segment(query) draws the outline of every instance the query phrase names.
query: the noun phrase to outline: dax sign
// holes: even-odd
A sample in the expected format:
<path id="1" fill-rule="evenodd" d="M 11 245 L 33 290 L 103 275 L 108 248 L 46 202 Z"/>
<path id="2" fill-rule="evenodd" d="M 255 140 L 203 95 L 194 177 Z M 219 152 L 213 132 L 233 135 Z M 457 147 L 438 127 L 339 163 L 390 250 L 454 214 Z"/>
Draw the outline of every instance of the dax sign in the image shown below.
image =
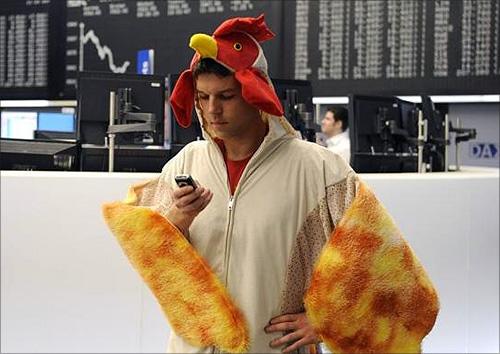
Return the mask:
<path id="1" fill-rule="evenodd" d="M 471 158 L 480 159 L 498 159 L 499 153 L 499 144 L 497 143 L 474 142 L 469 144 L 469 154 Z"/>

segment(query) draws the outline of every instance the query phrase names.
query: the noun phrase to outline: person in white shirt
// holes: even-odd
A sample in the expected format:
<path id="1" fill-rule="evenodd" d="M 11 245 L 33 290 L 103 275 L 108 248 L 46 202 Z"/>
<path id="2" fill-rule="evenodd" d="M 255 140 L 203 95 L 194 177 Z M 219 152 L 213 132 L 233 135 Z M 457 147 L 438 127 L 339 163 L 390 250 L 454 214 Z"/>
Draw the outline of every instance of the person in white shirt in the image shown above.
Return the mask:
<path id="1" fill-rule="evenodd" d="M 342 156 L 348 164 L 350 161 L 350 143 L 348 127 L 348 113 L 347 109 L 340 107 L 329 107 L 321 123 L 321 128 L 322 132 L 326 137 L 326 147 L 330 150 Z"/>

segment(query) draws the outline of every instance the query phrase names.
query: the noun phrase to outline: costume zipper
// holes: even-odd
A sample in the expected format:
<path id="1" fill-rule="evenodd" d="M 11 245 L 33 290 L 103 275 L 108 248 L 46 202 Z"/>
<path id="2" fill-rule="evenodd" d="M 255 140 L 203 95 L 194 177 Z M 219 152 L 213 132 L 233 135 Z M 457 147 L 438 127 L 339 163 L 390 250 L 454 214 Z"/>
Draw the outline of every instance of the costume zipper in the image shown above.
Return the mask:
<path id="1" fill-rule="evenodd" d="M 232 212 L 234 205 L 234 197 L 231 193 L 231 191 L 228 174 L 224 160 L 224 157 L 222 152 L 214 141 L 215 148 L 219 156 L 221 165 L 225 171 L 226 177 L 227 188 L 229 196 L 228 207 L 228 216 L 225 234 L 224 244 L 223 265 L 223 269 L 222 280 L 224 285 L 227 286 L 228 271 L 228 267 L 229 249 L 231 235 L 232 225 Z M 213 347 L 212 349 L 212 353 L 217 353 L 219 352 L 217 348 Z"/>
<path id="2" fill-rule="evenodd" d="M 260 153 L 263 148 L 262 144 L 254 154 L 254 155 L 250 160 L 244 170 L 236 187 L 234 194 L 229 196 L 228 207 L 228 221 L 225 238 L 224 263 L 224 275 L 223 282 L 226 287 L 228 284 L 228 276 L 230 256 L 230 251 L 232 240 L 233 217 L 235 205 L 235 199 L 241 186 L 249 172 L 249 168 L 252 161 L 257 154 Z M 227 181 L 228 190 L 231 191 L 229 180 L 229 175 Z M 221 156 L 223 160 L 223 157 L 221 152 Z"/>
<path id="3" fill-rule="evenodd" d="M 234 200 L 234 195 L 231 195 L 228 202 L 228 223 L 225 240 L 224 266 L 224 285 L 226 285 L 227 287 L 228 281 L 229 255 L 230 251 L 232 237 L 231 233 L 232 233 L 233 220 Z"/>

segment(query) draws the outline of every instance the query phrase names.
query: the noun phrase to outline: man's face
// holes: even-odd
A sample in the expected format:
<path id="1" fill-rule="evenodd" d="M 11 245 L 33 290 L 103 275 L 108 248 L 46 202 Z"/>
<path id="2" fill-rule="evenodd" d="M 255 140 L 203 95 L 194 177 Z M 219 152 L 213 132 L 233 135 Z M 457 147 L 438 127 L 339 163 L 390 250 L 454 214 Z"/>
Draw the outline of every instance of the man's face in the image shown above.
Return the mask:
<path id="1" fill-rule="evenodd" d="M 324 134 L 329 137 L 335 136 L 336 135 L 342 133 L 342 124 L 340 120 L 335 120 L 333 112 L 329 111 L 327 111 L 324 117 L 321 122 L 321 129 Z"/>
<path id="2" fill-rule="evenodd" d="M 212 132 L 220 139 L 237 138 L 246 134 L 254 128 L 260 118 L 258 109 L 252 106 L 245 101 L 241 94 L 241 87 L 238 81 L 236 81 L 233 75 L 223 77 L 210 73 L 208 74 L 202 74 L 197 77 L 195 85 L 196 93 L 199 104 L 202 110 L 205 123 Z"/>

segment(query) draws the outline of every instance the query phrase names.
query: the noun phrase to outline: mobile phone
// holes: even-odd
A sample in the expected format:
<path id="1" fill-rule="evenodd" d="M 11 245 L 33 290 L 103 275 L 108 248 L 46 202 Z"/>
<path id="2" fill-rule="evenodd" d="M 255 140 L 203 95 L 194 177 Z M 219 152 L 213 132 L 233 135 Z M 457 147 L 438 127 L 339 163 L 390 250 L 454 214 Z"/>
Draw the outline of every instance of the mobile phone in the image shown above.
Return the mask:
<path id="1" fill-rule="evenodd" d="M 191 176 L 192 175 L 186 174 L 181 174 L 183 175 L 179 175 L 175 176 L 175 180 L 178 186 L 181 187 L 188 186 L 192 186 L 194 190 L 195 188 L 196 190 L 196 184 Z"/>

